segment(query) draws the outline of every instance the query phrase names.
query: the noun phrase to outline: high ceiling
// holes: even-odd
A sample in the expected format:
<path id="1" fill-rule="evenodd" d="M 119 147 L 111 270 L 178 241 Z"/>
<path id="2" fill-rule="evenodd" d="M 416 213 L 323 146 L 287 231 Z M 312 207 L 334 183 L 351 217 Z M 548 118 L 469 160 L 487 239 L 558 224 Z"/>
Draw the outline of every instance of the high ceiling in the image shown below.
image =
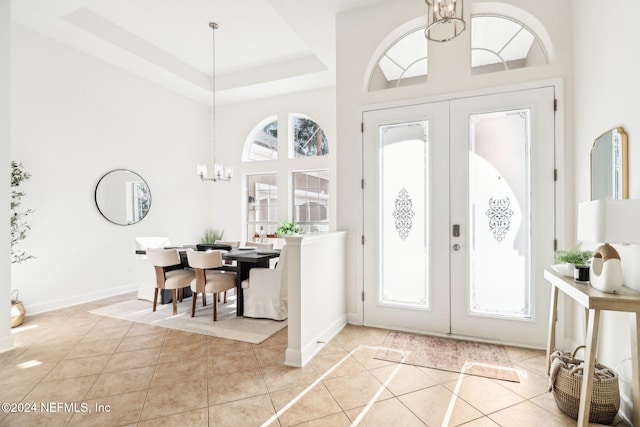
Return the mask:
<path id="1" fill-rule="evenodd" d="M 335 15 L 340 12 L 378 3 L 383 0 L 107 0 L 11 0 L 12 20 L 34 31 L 203 103 L 211 104 L 211 83 L 213 51 L 212 31 L 208 23 L 214 20 L 220 27 L 215 33 L 216 65 L 216 103 L 221 104 L 335 85 Z"/>

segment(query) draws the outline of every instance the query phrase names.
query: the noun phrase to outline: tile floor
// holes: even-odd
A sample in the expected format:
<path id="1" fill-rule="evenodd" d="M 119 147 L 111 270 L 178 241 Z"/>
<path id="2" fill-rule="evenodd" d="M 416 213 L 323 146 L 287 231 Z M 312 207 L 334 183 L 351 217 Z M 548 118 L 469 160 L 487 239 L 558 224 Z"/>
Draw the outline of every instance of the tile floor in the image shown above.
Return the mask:
<path id="1" fill-rule="evenodd" d="M 37 412 L 0 413 L 0 426 L 261 426 L 350 426 L 464 426 L 468 427 L 503 426 L 575 426 L 575 421 L 563 415 L 556 407 L 552 395 L 547 393 L 544 352 L 512 347 L 508 349 L 512 359 L 527 377 L 518 384 L 387 362 L 374 359 L 375 350 L 367 347 L 382 344 L 387 330 L 347 325 L 304 369 L 283 366 L 287 337 L 286 329 L 257 345 L 171 330 L 89 314 L 88 310 L 135 297 L 129 294 L 121 296 L 28 317 L 24 325 L 13 330 L 17 349 L 0 354 L 0 402 L 21 402 L 28 410 L 35 401 Z M 49 407 L 49 412 L 43 412 L 42 404 Z"/>

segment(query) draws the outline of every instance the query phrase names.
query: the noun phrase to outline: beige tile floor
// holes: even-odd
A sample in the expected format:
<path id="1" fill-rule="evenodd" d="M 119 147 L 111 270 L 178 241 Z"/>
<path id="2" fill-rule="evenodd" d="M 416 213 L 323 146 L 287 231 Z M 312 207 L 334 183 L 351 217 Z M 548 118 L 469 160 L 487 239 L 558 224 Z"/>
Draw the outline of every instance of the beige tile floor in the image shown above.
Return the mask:
<path id="1" fill-rule="evenodd" d="M 544 352 L 512 347 L 508 349 L 512 360 L 525 376 L 519 384 L 382 361 L 374 358 L 376 346 L 383 343 L 387 330 L 347 325 L 304 369 L 283 366 L 287 337 L 286 329 L 258 345 L 205 336 L 93 315 L 88 310 L 135 297 L 129 294 L 29 317 L 24 325 L 13 330 L 17 349 L 0 354 L 0 402 L 20 403 L 29 408 L 36 404 L 36 412 L 0 413 L 0 426 L 258 426 L 262 425 L 279 426 L 458 426 L 475 427 L 572 426 L 576 423 L 557 409 L 552 395 L 547 393 Z M 49 412 L 42 412 L 42 405 L 50 405 Z"/>

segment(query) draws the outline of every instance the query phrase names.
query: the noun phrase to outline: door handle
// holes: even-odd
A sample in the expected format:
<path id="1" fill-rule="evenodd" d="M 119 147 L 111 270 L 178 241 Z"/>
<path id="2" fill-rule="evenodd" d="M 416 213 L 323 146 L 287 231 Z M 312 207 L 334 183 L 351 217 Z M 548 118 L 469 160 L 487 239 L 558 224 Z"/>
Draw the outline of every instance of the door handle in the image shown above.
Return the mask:
<path id="1" fill-rule="evenodd" d="M 453 250 L 455 251 L 459 251 L 461 247 L 460 246 L 459 244 L 454 244 L 452 247 Z"/>

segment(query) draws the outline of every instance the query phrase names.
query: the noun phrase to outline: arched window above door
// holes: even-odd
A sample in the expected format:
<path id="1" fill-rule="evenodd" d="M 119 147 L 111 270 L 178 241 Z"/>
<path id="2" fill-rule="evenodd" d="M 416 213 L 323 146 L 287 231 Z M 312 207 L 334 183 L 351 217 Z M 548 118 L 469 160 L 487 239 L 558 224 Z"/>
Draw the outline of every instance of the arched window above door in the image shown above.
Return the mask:
<path id="1" fill-rule="evenodd" d="M 549 64 L 549 56 L 541 39 L 532 29 L 515 18 L 483 11 L 472 16 L 470 27 L 471 47 L 471 74 L 474 75 Z M 425 26 L 423 25 L 406 33 L 394 41 L 383 53 L 372 70 L 369 79 L 368 92 L 427 83 L 428 70 L 428 43 L 424 35 Z M 454 46 L 465 46 L 463 44 L 451 45 Z"/>
<path id="2" fill-rule="evenodd" d="M 548 64 L 548 56 L 542 44 L 534 33 L 521 23 L 511 18 L 495 15 L 477 15 L 472 17 L 471 28 L 471 56 L 472 74 L 480 74 L 534 66 Z"/>

